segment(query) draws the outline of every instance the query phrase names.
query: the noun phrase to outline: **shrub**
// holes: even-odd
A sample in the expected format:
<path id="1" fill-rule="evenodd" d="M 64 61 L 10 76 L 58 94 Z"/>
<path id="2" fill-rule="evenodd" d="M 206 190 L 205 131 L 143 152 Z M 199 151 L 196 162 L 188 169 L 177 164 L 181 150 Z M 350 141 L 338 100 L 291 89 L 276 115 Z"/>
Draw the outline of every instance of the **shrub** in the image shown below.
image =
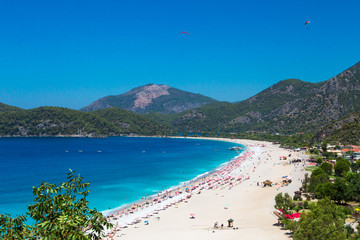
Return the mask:
<path id="1" fill-rule="evenodd" d="M 95 209 L 89 209 L 88 204 L 87 197 L 90 191 L 88 189 L 89 183 L 83 183 L 83 178 L 79 175 L 75 174 L 75 171 L 70 170 L 68 174 L 68 182 L 58 184 L 58 185 L 44 182 L 38 187 L 33 187 L 33 193 L 35 197 L 34 204 L 29 205 L 27 215 L 37 222 L 34 226 L 29 226 L 25 224 L 26 220 L 26 216 L 12 217 L 8 215 L 0 214 L 0 239 L 76 239 L 80 240 L 91 239 L 100 239 L 104 234 L 104 229 L 113 227 L 102 214 Z M 86 232 L 82 229 L 86 226 Z"/>
<path id="2" fill-rule="evenodd" d="M 303 205 L 304 203 L 304 208 L 307 209 L 309 209 L 309 201 L 308 200 L 304 201 Z"/>
<path id="3" fill-rule="evenodd" d="M 302 209 L 298 206 L 296 206 L 292 209 L 296 212 L 298 212 Z"/>

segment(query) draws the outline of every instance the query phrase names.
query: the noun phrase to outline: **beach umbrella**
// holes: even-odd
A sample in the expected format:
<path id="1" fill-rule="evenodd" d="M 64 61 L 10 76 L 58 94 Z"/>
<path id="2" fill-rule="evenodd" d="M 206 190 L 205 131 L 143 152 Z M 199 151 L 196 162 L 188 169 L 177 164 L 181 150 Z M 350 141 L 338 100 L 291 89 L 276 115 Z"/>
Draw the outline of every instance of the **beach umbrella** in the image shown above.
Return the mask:
<path id="1" fill-rule="evenodd" d="M 228 219 L 228 227 L 233 227 L 233 224 L 234 220 L 232 219 Z"/>

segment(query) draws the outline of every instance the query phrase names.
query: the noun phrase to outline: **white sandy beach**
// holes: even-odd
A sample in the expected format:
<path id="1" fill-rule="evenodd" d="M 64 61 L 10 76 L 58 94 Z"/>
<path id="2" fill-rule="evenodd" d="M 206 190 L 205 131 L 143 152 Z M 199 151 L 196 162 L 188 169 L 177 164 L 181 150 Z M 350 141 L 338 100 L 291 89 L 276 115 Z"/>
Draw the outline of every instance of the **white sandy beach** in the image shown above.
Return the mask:
<path id="1" fill-rule="evenodd" d="M 289 239 L 285 231 L 274 225 L 278 220 L 273 213 L 274 199 L 275 195 L 280 192 L 288 192 L 291 196 L 301 185 L 301 181 L 305 173 L 302 163 L 288 164 L 289 160 L 280 160 L 281 156 L 293 155 L 289 159 L 302 158 L 297 153 L 291 152 L 271 143 L 248 140 L 215 139 L 243 144 L 247 147 L 247 151 L 242 157 L 215 173 L 188 186 L 193 191 L 187 192 L 180 190 L 165 195 L 169 196 L 157 203 L 153 200 L 142 206 L 136 207 L 132 213 L 119 214 L 110 218 L 111 222 L 116 225 L 105 239 L 139 240 L 143 239 L 154 240 L 177 239 L 181 240 L 218 239 L 230 240 L 234 239 Z M 287 186 L 276 185 L 266 188 L 256 185 L 268 179 L 279 184 L 282 180 L 282 176 L 292 176 L 292 183 Z M 229 218 L 234 220 L 233 227 L 227 227 Z M 214 222 L 218 222 L 218 228 L 214 228 Z M 137 224 L 131 224 L 134 220 Z"/>

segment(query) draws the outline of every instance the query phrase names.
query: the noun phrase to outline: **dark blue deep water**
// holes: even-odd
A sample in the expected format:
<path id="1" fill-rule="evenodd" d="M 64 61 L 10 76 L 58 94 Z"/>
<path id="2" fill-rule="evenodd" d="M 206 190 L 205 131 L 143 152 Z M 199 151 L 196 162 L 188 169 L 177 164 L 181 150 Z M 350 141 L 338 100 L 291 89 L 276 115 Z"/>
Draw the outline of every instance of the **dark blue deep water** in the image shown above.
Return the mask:
<path id="1" fill-rule="evenodd" d="M 90 206 L 96 208 L 101 211 L 118 207 L 124 204 L 132 202 L 144 196 L 153 194 L 191 179 L 203 173 L 211 170 L 235 157 L 236 152 L 228 150 L 234 143 L 204 140 L 161 138 L 143 138 L 111 137 L 106 139 L 86 138 L 0 138 L 0 213 L 19 214 L 25 213 L 28 204 L 33 202 L 32 186 L 39 186 L 42 181 L 53 183 L 65 182 L 69 167 L 84 176 L 86 182 L 90 182 L 90 188 L 91 192 L 89 196 Z"/>

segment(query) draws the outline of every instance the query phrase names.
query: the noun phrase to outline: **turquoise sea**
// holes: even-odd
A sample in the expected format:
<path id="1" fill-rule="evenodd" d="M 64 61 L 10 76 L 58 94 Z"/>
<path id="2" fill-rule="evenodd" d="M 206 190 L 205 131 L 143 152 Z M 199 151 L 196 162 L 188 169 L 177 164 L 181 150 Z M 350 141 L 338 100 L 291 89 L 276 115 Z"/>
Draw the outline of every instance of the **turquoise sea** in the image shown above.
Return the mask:
<path id="1" fill-rule="evenodd" d="M 225 142 L 195 139 L 113 137 L 103 139 L 97 138 L 0 138 L 0 213 L 8 213 L 14 215 L 26 213 L 28 203 L 33 203 L 32 186 L 39 186 L 42 181 L 53 183 L 58 183 L 66 181 L 66 173 L 71 169 L 75 170 L 83 176 L 86 182 L 90 182 L 90 188 L 91 192 L 89 196 L 90 205 L 100 211 L 112 209 L 137 200 L 146 195 L 150 195 L 192 179 L 219 166 L 235 157 L 237 153 L 228 149 L 236 144 Z"/>

